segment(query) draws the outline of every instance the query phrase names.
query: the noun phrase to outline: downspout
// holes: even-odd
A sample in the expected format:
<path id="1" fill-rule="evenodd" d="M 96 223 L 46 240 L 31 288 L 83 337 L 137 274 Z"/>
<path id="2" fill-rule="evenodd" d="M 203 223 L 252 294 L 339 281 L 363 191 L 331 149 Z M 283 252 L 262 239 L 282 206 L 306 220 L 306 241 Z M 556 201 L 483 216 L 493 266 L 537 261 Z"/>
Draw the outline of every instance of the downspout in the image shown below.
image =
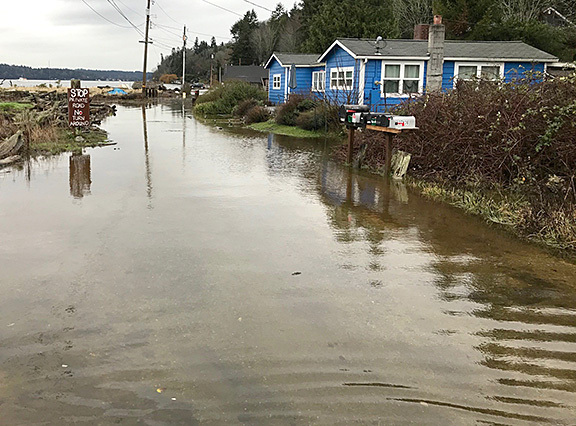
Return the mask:
<path id="1" fill-rule="evenodd" d="M 288 73 L 289 75 L 289 70 L 286 66 L 285 71 L 285 85 L 284 89 L 285 93 L 285 97 L 284 101 L 286 102 L 288 100 L 289 90 L 288 84 L 289 78 Z"/>
<path id="2" fill-rule="evenodd" d="M 359 85 L 358 104 L 360 105 L 364 105 L 365 91 L 365 79 L 366 65 L 368 61 L 367 57 L 361 62 L 360 66 Z"/>

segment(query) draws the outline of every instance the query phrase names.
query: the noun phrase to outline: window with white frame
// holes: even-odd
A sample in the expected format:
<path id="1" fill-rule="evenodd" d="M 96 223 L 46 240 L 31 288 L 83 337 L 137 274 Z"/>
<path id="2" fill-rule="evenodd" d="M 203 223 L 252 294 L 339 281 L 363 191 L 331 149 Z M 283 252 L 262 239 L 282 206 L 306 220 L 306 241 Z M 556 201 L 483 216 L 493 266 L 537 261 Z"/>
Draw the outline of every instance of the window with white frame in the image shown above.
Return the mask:
<path id="1" fill-rule="evenodd" d="M 478 79 L 486 81 L 497 81 L 503 77 L 504 68 L 503 64 L 493 63 L 461 63 L 456 65 L 456 79 L 468 81 Z"/>
<path id="2" fill-rule="evenodd" d="M 272 87 L 274 91 L 275 90 L 281 89 L 281 74 L 274 74 L 273 77 L 273 83 Z"/>
<path id="3" fill-rule="evenodd" d="M 332 68 L 330 76 L 330 88 L 334 90 L 352 90 L 353 86 L 353 81 L 354 67 L 345 67 L 343 68 Z"/>
<path id="4" fill-rule="evenodd" d="M 316 71 L 312 73 L 312 91 L 324 91 L 325 89 L 325 84 L 326 72 L 324 71 Z"/>
<path id="5" fill-rule="evenodd" d="M 408 95 L 416 93 L 422 93 L 423 89 L 423 63 L 383 63 L 382 77 L 382 92 L 387 95 Z"/>

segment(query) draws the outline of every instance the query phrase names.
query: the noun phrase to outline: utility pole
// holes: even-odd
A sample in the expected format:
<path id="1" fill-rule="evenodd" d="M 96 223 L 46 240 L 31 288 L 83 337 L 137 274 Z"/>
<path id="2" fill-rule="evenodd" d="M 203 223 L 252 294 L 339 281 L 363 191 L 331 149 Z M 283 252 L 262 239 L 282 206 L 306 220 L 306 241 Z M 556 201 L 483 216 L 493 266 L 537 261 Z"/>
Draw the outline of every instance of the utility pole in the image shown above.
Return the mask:
<path id="1" fill-rule="evenodd" d="M 186 32 L 186 27 L 184 24 L 183 37 L 183 69 L 182 73 L 181 90 L 182 96 L 185 97 L 185 88 L 184 90 L 185 82 L 185 75 L 186 55 L 186 43 L 187 39 Z"/>
<path id="2" fill-rule="evenodd" d="M 214 53 L 211 54 L 210 69 L 210 87 L 214 86 L 213 85 L 213 67 Z"/>
<path id="3" fill-rule="evenodd" d="M 149 35 L 150 13 L 151 0 L 147 0 L 146 19 L 145 37 L 144 44 L 144 56 L 143 71 L 142 92 L 143 96 L 146 96 L 146 82 L 147 74 L 146 76 L 147 66 L 147 60 L 148 48 L 149 40 L 148 42 Z"/>

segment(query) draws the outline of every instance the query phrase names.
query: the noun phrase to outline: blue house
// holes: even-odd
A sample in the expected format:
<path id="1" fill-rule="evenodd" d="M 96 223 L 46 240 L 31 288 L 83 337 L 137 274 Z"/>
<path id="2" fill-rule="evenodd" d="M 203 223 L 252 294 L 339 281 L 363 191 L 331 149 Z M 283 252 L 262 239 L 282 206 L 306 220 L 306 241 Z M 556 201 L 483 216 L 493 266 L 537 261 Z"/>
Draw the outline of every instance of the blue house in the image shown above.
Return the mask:
<path id="1" fill-rule="evenodd" d="M 290 93 L 309 93 L 338 104 L 347 103 L 351 104 L 370 105 L 372 111 L 382 111 L 411 97 L 419 96 L 426 91 L 428 72 L 432 62 L 428 40 L 395 40 L 343 39 L 337 40 L 313 62 L 307 54 L 307 65 L 297 69 L 297 89 L 293 92 L 286 88 L 290 64 L 280 58 L 284 55 L 275 53 L 266 65 L 270 72 L 271 89 L 273 76 L 280 74 L 277 81 L 278 89 L 270 91 L 270 102 L 282 103 Z M 546 72 L 547 65 L 558 61 L 557 57 L 518 41 L 444 41 L 442 36 L 442 55 L 439 60 L 441 73 L 441 89 L 446 90 L 453 88 L 457 80 L 470 80 L 476 78 L 510 81 L 524 77 L 529 72 Z M 277 93 L 285 95 L 280 98 Z M 285 55 L 289 57 L 300 55 Z"/>
<path id="2" fill-rule="evenodd" d="M 264 67 L 269 70 L 269 83 L 268 92 L 269 100 L 275 104 L 283 104 L 290 94 L 297 94 L 308 95 L 312 92 L 315 79 L 317 85 L 324 82 L 325 78 L 324 73 L 321 78 L 319 74 L 324 72 L 325 64 L 319 62 L 317 54 L 305 54 L 273 53 Z"/>

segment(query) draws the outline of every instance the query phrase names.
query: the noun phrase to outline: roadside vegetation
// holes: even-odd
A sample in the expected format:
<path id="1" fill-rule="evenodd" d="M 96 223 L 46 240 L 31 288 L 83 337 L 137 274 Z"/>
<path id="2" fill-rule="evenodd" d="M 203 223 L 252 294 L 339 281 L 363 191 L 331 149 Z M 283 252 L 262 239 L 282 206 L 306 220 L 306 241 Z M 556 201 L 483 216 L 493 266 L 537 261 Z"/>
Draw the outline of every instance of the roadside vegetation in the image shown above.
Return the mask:
<path id="1" fill-rule="evenodd" d="M 84 130 L 78 133 L 68 127 L 65 95 L 54 93 L 44 95 L 25 92 L 0 93 L 0 143 L 1 143 L 21 131 L 23 142 L 22 151 L 12 153 L 16 155 L 25 154 L 33 155 L 48 154 L 56 154 L 67 151 L 80 152 L 82 148 L 106 145 L 107 133 L 93 126 L 90 130 Z M 113 108 L 104 105 L 92 109 L 92 121 L 98 121 L 108 115 L 113 114 Z M 6 102 L 2 102 L 2 98 L 8 98 Z"/>
<path id="2" fill-rule="evenodd" d="M 197 115 L 204 116 L 233 115 L 235 108 L 238 108 L 242 103 L 245 114 L 249 112 L 244 101 L 250 101 L 253 107 L 259 106 L 263 106 L 267 98 L 266 92 L 261 88 L 239 81 L 232 81 L 225 84 L 218 85 L 205 94 L 199 96 L 196 101 L 194 110 Z"/>
<path id="3" fill-rule="evenodd" d="M 396 112 L 416 116 L 419 130 L 395 138 L 395 147 L 412 155 L 408 181 L 425 195 L 448 202 L 495 223 L 505 225 L 520 234 L 555 247 L 576 251 L 576 126 L 576 76 L 545 81 L 535 78 L 518 83 L 460 82 L 454 90 L 447 93 L 432 94 L 402 105 Z M 381 170 L 384 163 L 383 136 L 374 132 L 361 132 L 357 138 L 355 150 L 365 145 L 366 151 L 364 165 L 373 170 Z M 345 147 L 341 147 L 336 154 L 340 159 L 345 159 Z"/>

